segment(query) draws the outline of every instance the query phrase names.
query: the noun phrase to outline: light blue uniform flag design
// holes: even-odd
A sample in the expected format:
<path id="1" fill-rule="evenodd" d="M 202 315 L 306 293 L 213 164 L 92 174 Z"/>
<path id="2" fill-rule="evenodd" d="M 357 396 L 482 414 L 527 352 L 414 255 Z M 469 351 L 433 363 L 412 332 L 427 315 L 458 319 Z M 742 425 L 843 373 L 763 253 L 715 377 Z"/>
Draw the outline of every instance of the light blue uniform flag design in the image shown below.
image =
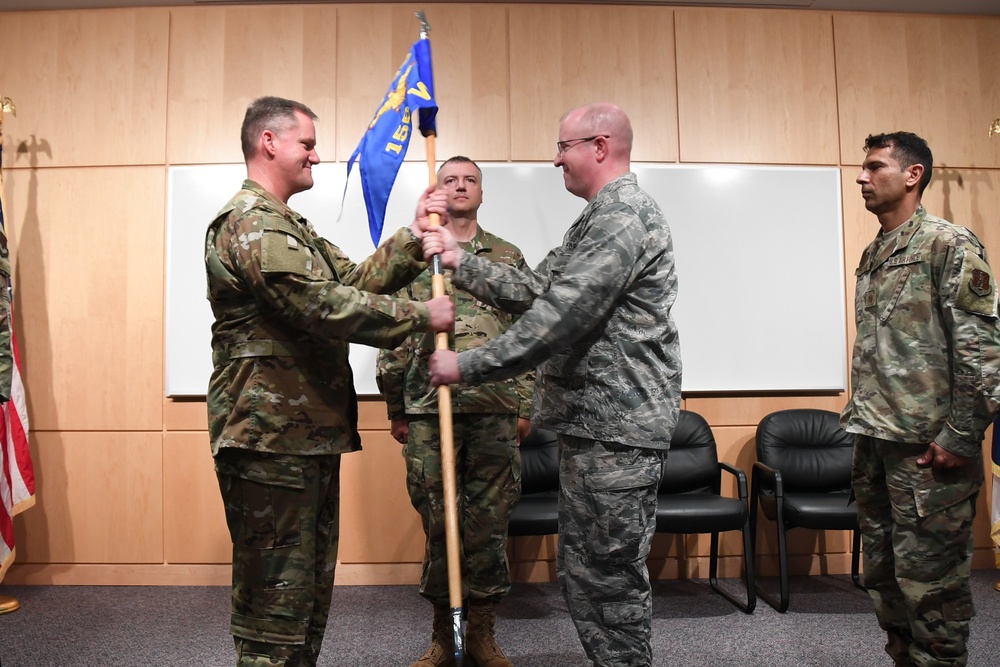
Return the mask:
<path id="1" fill-rule="evenodd" d="M 358 160 L 372 241 L 377 246 L 381 237 L 387 204 L 391 190 L 408 147 L 410 136 L 412 112 L 417 109 L 419 116 L 418 126 L 424 137 L 434 133 L 437 107 L 434 97 L 433 73 L 429 40 L 423 38 L 414 43 L 391 83 L 387 93 L 347 165 L 348 180 L 354 161 Z"/>

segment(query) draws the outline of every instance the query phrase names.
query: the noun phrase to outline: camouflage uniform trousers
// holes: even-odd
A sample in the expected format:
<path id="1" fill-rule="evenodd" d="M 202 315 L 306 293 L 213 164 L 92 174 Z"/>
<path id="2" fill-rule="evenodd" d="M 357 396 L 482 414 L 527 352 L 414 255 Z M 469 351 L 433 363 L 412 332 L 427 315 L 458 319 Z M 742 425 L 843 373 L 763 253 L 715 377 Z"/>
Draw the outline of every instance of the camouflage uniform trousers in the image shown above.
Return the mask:
<path id="1" fill-rule="evenodd" d="M 652 667 L 651 635 L 652 595 L 646 562 L 656 525 L 657 489 L 663 473 L 667 451 L 631 447 L 559 434 L 560 462 L 559 536 L 557 555 L 557 573 L 560 587 L 586 653 L 596 667 Z"/>
<path id="2" fill-rule="evenodd" d="M 453 419 L 458 517 L 463 586 L 463 598 L 498 601 L 509 592 L 511 584 L 506 548 L 509 517 L 520 496 L 520 453 L 516 441 L 517 414 L 455 414 Z M 449 598 L 442 470 L 441 466 L 438 414 L 409 418 L 409 436 L 403 452 L 407 467 L 407 486 L 412 504 L 421 516 L 426 537 L 420 594 L 436 605 L 448 606 Z"/>
<path id="3" fill-rule="evenodd" d="M 233 546 L 233 581 L 231 631 L 235 639 L 238 667 L 259 667 L 268 666 L 301 667 L 315 665 L 321 648 L 331 601 L 339 539 L 339 495 L 340 455 L 304 456 L 266 454 L 225 448 L 216 457 L 216 469 Z"/>
<path id="4" fill-rule="evenodd" d="M 874 602 L 879 625 L 888 633 L 887 653 L 900 665 L 916 665 L 921 667 L 966 665 L 969 624 L 974 612 L 969 579 L 973 544 L 972 530 L 976 499 L 984 477 L 982 462 L 978 457 L 963 467 L 946 471 L 917 466 L 916 461 L 926 450 L 926 445 L 897 443 L 862 435 L 856 436 L 852 477 L 863 540 L 864 582 Z"/>

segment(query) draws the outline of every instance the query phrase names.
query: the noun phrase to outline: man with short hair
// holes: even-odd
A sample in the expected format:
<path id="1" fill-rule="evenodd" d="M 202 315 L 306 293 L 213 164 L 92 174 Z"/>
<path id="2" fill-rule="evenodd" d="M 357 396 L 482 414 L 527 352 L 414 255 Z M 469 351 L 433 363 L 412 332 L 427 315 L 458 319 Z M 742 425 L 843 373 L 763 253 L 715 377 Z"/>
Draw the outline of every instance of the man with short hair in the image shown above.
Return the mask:
<path id="1" fill-rule="evenodd" d="M 331 600 L 338 544 L 340 454 L 360 449 L 357 400 L 348 359 L 349 341 L 390 348 L 415 331 L 451 329 L 454 309 L 446 296 L 420 304 L 382 295 L 398 289 L 424 270 L 419 239 L 428 226 L 427 211 L 445 213 L 445 194 L 424 192 L 412 226 L 402 229 L 361 264 L 354 264 L 334 245 L 316 235 L 310 223 L 286 204 L 290 196 L 313 187 L 312 167 L 319 163 L 313 112 L 300 102 L 264 96 L 248 106 L 241 133 L 248 178 L 239 192 L 220 211 L 207 229 L 205 252 L 209 298 L 215 318 L 212 330 L 213 371 L 207 393 L 210 440 L 233 546 L 233 585 L 231 627 L 239 666 L 315 665 L 322 643 Z"/>
<path id="2" fill-rule="evenodd" d="M 646 562 L 655 528 L 656 495 L 680 407 L 681 369 L 678 334 L 670 312 L 678 293 L 671 234 L 660 207 L 638 185 L 629 165 L 633 133 L 626 114 L 614 104 L 598 103 L 571 110 L 561 120 L 554 164 L 562 169 L 567 190 L 589 202 L 561 244 L 533 271 L 490 262 L 465 251 L 434 230 L 425 235 L 425 255 L 441 254 L 443 266 L 454 270 L 454 283 L 486 302 L 521 315 L 506 333 L 477 348 L 460 353 L 436 351 L 430 361 L 432 384 L 479 383 L 513 376 L 537 366 L 534 424 L 557 432 L 560 446 L 559 533 L 557 563 L 558 580 L 586 653 L 597 667 L 651 667 L 652 597 Z"/>
<path id="3" fill-rule="evenodd" d="M 985 430 L 998 409 L 997 394 L 1000 371 L 1000 320 L 998 316 L 997 286 L 981 243 L 972 232 L 927 213 L 920 200 L 931 177 L 934 159 L 925 141 L 909 131 L 867 136 L 866 153 L 858 180 L 867 210 L 876 215 L 882 229 L 861 256 L 855 298 L 857 332 L 852 361 L 851 397 L 840 418 L 844 428 L 855 435 L 853 487 L 863 539 L 864 581 L 873 600 L 879 624 L 888 634 L 886 650 L 897 666 L 966 665 L 969 624 L 974 612 L 969 580 L 976 498 L 983 482 L 982 442 Z"/>
<path id="4" fill-rule="evenodd" d="M 508 521 L 520 495 L 520 455 L 517 444 L 529 433 L 533 372 L 524 375 L 457 391 L 452 395 L 453 431 L 463 596 L 467 599 L 469 612 L 465 652 L 480 667 L 511 667 L 511 663 L 495 640 L 495 605 L 510 591 L 511 581 L 506 553 Z M 402 444 L 407 467 L 407 486 L 411 502 L 421 516 L 426 539 L 420 593 L 434 605 L 432 645 L 411 667 L 436 667 L 455 663 L 450 611 L 437 386 L 431 383 L 427 362 L 436 345 L 433 333 L 414 333 L 396 350 L 379 354 L 378 382 L 387 403 L 393 437 Z M 473 160 L 457 155 L 445 161 L 438 171 L 438 187 L 448 195 L 448 215 L 442 220 L 464 251 L 520 269 L 526 266 L 519 248 L 480 227 L 477 215 L 483 200 L 482 172 Z M 452 346 L 457 351 L 473 349 L 507 330 L 515 318 L 451 284 L 449 271 L 445 271 L 446 289 L 456 302 L 456 323 Z M 427 270 L 398 295 L 413 300 L 427 300 L 432 294 L 431 273 Z"/>

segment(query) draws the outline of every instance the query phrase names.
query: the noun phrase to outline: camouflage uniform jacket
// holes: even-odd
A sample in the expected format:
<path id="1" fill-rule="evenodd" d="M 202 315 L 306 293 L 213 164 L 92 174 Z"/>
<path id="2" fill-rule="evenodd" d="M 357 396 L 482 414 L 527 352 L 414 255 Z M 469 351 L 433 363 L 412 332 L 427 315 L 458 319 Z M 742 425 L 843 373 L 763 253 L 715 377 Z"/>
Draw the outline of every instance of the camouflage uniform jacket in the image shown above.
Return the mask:
<path id="1" fill-rule="evenodd" d="M 11 330 L 12 323 L 9 285 L 11 276 L 11 268 L 7 243 L 7 239 L 2 226 L 2 212 L 0 212 L 0 402 L 8 401 L 10 397 L 14 365 Z"/>
<path id="2" fill-rule="evenodd" d="M 997 388 L 1000 377 L 1000 321 L 998 317 L 997 287 L 980 241 L 969 230 L 927 214 L 922 205 L 895 235 L 885 241 L 881 232 L 863 253 L 858 270 L 855 303 L 857 333 L 852 362 L 852 395 L 840 418 L 846 431 L 898 442 L 922 444 L 933 442 L 955 454 L 968 457 L 979 454 L 984 433 L 998 407 Z"/>
<path id="3" fill-rule="evenodd" d="M 505 334 L 457 357 L 463 379 L 471 384 L 508 377 L 537 366 L 535 418 L 539 425 L 566 435 L 655 449 L 667 449 L 677 421 L 681 394 L 681 364 L 678 334 L 670 312 L 678 293 L 670 229 L 658 205 L 638 186 L 635 174 L 628 173 L 602 187 L 564 236 L 563 245 L 551 251 L 535 270 L 517 269 L 466 253 L 453 279 L 456 285 L 509 312 L 524 313 Z"/>
<path id="4" fill-rule="evenodd" d="M 413 333 L 398 349 L 380 352 L 377 373 L 378 386 L 386 399 L 389 419 L 404 419 L 407 414 L 438 414 L 437 388 L 430 384 L 428 360 L 435 347 L 436 336 L 433 332 Z M 530 419 L 534 371 L 518 377 L 461 389 L 452 393 L 452 409 L 454 413 L 514 414 Z M 445 291 L 456 302 L 455 329 L 449 347 L 459 352 L 477 347 L 504 332 L 514 320 L 512 315 L 478 301 L 466 291 L 454 289 L 450 279 L 451 272 L 445 270 Z M 464 247 L 468 252 L 521 269 L 525 268 L 524 257 L 517 247 L 478 227 L 476 234 Z M 428 269 L 397 295 L 403 298 L 422 302 L 432 298 L 432 274 Z"/>
<path id="5" fill-rule="evenodd" d="M 215 316 L 212 341 L 214 367 L 208 390 L 209 430 L 213 454 L 227 447 L 279 454 L 324 455 L 360 449 L 357 427 L 357 402 L 348 355 L 348 341 L 375 346 L 394 346 L 415 330 L 427 329 L 429 317 L 428 307 L 376 294 L 396 291 L 425 269 L 419 244 L 404 227 L 365 261 L 356 265 L 335 246 L 316 236 L 309 222 L 249 179 L 208 227 L 205 251 L 209 299 Z"/>

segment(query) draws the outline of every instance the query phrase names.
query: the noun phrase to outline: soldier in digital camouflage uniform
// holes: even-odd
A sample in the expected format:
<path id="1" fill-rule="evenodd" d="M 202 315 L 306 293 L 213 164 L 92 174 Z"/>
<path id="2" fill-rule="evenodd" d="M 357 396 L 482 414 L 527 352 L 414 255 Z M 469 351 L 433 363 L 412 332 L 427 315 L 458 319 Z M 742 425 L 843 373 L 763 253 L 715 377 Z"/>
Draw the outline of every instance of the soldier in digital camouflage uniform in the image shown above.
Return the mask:
<path id="1" fill-rule="evenodd" d="M 852 483 L 863 537 L 864 581 L 875 604 L 879 624 L 888 634 L 886 650 L 898 666 L 966 665 L 969 624 L 974 612 L 969 579 L 976 497 L 983 482 L 982 439 L 997 408 L 997 380 L 1000 375 L 1000 326 L 996 283 L 981 243 L 971 231 L 928 214 L 920 202 L 934 165 L 926 141 L 908 132 L 868 136 L 861 174 L 857 178 L 867 209 L 877 216 L 882 229 L 863 254 L 858 271 L 855 303 L 857 330 L 852 366 L 852 395 L 840 418 L 845 429 L 856 435 Z"/>
<path id="2" fill-rule="evenodd" d="M 478 383 L 512 376 L 537 366 L 534 424 L 557 431 L 560 445 L 560 487 L 557 569 L 560 586 L 586 653 L 597 667 L 647 667 L 651 666 L 651 590 L 646 562 L 655 528 L 656 495 L 680 406 L 681 370 L 678 335 L 671 313 L 677 292 L 671 233 L 659 206 L 638 185 L 629 165 L 633 134 L 627 116 L 613 104 L 594 104 L 569 111 L 561 121 L 554 165 L 562 168 L 567 190 L 589 202 L 562 241 L 534 271 L 485 261 L 432 232 L 425 237 L 425 253 L 441 252 L 444 265 L 454 270 L 455 285 L 521 317 L 505 334 L 462 354 L 437 350 L 431 358 L 432 383 Z"/>
<path id="3" fill-rule="evenodd" d="M 247 110 L 241 133 L 249 178 L 208 227 L 205 250 L 209 298 L 215 317 L 212 342 L 214 368 L 207 395 L 211 444 L 233 546 L 233 585 L 231 627 L 240 667 L 316 665 L 330 606 L 338 543 L 340 454 L 361 448 L 357 425 L 357 403 L 348 357 L 348 341 L 392 348 L 414 331 L 449 329 L 454 310 L 446 297 L 422 304 L 373 293 L 396 291 L 424 269 L 417 237 L 427 225 L 424 211 L 446 212 L 444 193 L 423 196 L 414 225 L 399 231 L 362 264 L 353 264 L 336 246 L 316 236 L 310 223 L 287 206 L 288 197 L 313 186 L 311 167 L 318 163 L 313 112 L 300 103 L 267 96 L 254 101 Z"/>
<path id="4" fill-rule="evenodd" d="M 453 393 L 452 406 L 464 596 L 470 601 L 465 653 L 481 667 L 508 667 L 512 665 L 494 639 L 495 605 L 510 591 L 510 574 L 506 553 L 508 521 L 520 494 L 520 456 L 517 444 L 530 429 L 533 372 L 520 377 L 488 383 Z M 378 382 L 387 404 L 393 437 L 402 444 L 407 467 L 407 487 L 413 506 L 421 515 L 426 538 L 420 593 L 434 605 L 432 645 L 411 667 L 432 667 L 455 664 L 450 614 L 442 475 L 441 471 L 437 387 L 430 382 L 427 362 L 435 347 L 434 333 L 412 334 L 400 348 L 379 355 Z M 481 169 L 467 157 L 457 156 L 445 161 L 438 173 L 438 186 L 448 193 L 448 226 L 464 251 L 523 270 L 525 263 L 520 249 L 478 226 L 478 211 L 483 198 Z M 460 351 L 475 348 L 507 330 L 513 319 L 512 315 L 478 301 L 470 294 L 451 285 L 450 272 L 445 271 L 446 292 L 456 300 L 456 322 L 451 348 Z M 398 295 L 411 300 L 427 300 L 432 294 L 431 275 L 428 270 Z"/>

